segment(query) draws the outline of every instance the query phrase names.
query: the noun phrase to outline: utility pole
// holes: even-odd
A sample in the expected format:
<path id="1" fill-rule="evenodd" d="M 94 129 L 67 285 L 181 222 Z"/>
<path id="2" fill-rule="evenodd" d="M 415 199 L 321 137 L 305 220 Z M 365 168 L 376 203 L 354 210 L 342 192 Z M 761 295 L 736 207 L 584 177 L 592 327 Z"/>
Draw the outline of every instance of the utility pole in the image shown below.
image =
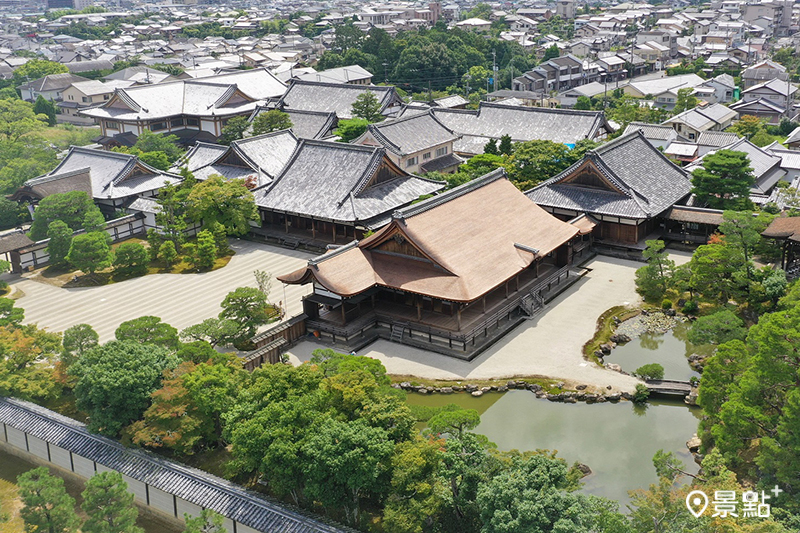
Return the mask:
<path id="1" fill-rule="evenodd" d="M 387 62 L 383 62 L 384 70 L 384 81 L 387 85 L 388 83 L 387 67 L 388 63 Z"/>
<path id="2" fill-rule="evenodd" d="M 497 91 L 497 76 L 496 53 L 496 49 L 493 49 L 492 53 L 493 55 L 493 78 L 492 87 L 493 91 Z"/>
<path id="3" fill-rule="evenodd" d="M 468 100 L 469 98 L 470 91 L 470 87 L 469 82 L 471 77 L 468 73 L 465 77 L 466 87 L 466 94 L 465 96 Z"/>

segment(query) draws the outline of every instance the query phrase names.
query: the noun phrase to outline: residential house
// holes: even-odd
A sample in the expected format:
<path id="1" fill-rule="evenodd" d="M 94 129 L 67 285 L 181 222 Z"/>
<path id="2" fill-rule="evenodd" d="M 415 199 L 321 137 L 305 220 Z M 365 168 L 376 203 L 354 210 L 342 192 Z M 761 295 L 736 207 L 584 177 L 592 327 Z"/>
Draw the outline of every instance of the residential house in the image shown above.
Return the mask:
<path id="1" fill-rule="evenodd" d="M 691 183 L 686 173 L 670 161 L 637 130 L 629 133 L 588 152 L 583 159 L 564 171 L 525 193 L 533 202 L 565 221 L 585 213 L 598 223 L 594 231 L 595 241 L 608 246 L 641 249 L 641 242 L 659 227 L 661 216 L 675 204 L 688 197 L 691 190 Z"/>
<path id="2" fill-rule="evenodd" d="M 99 105 L 109 100 L 113 95 L 115 89 L 129 87 L 133 82 L 118 80 L 112 82 L 104 83 L 97 80 L 89 80 L 74 83 L 62 92 L 62 100 L 57 103 L 59 110 L 59 120 L 80 125 L 87 125 L 96 124 L 94 119 L 79 115 L 81 110 Z"/>
<path id="3" fill-rule="evenodd" d="M 663 124 L 673 127 L 678 134 L 691 141 L 695 141 L 701 132 L 709 131 L 722 131 L 731 125 L 738 117 L 737 112 L 721 104 L 712 104 L 705 106 L 699 106 L 695 108 L 684 111 L 665 121 Z"/>
<path id="4" fill-rule="evenodd" d="M 733 98 L 734 91 L 736 87 L 733 77 L 728 74 L 721 74 L 704 82 L 695 88 L 697 97 L 709 103 L 730 103 Z M 703 97 L 696 92 L 701 89 L 711 90 Z"/>
<path id="5" fill-rule="evenodd" d="M 693 88 L 703 83 L 706 80 L 695 74 L 687 74 L 640 81 L 633 79 L 624 88 L 625 94 L 638 98 L 652 97 L 656 97 L 660 95 L 673 94 L 677 94 L 677 91 L 683 88 Z M 670 104 L 674 107 L 674 101 L 670 102 L 666 99 L 660 103 L 666 106 Z"/>
<path id="6" fill-rule="evenodd" d="M 353 142 L 362 145 L 386 147 L 388 157 L 398 166 L 410 174 L 425 173 L 435 171 L 447 173 L 456 171 L 463 160 L 454 154 L 454 143 L 461 137 L 445 126 L 430 111 L 426 113 L 412 114 L 400 118 L 369 125 L 367 131 Z"/>
<path id="7" fill-rule="evenodd" d="M 456 23 L 455 26 L 461 30 L 477 32 L 488 32 L 491 28 L 491 22 L 478 18 L 470 18 Z"/>
<path id="8" fill-rule="evenodd" d="M 707 130 L 699 134 L 695 142 L 698 147 L 698 156 L 701 157 L 711 151 L 715 151 L 719 149 L 730 145 L 738 141 L 739 137 L 735 133 L 718 131 Z"/>
<path id="9" fill-rule="evenodd" d="M 764 60 L 745 69 L 741 75 L 742 85 L 743 91 L 752 87 L 774 79 L 784 80 L 788 80 L 788 75 L 784 66 L 769 60 Z"/>
<path id="10" fill-rule="evenodd" d="M 794 100 L 797 87 L 787 81 L 775 78 L 766 82 L 749 87 L 741 93 L 741 100 L 731 105 L 730 108 L 736 110 L 741 116 L 750 115 L 765 119 L 771 124 L 778 124 L 785 115 L 793 115 Z"/>
<path id="11" fill-rule="evenodd" d="M 33 103 L 40 95 L 47 100 L 56 101 L 61 100 L 63 91 L 75 82 L 88 81 L 88 79 L 80 76 L 69 73 L 47 75 L 17 87 L 21 94 L 22 99 Z"/>
<path id="12" fill-rule="evenodd" d="M 327 82 L 334 83 L 344 83 L 354 85 L 371 85 L 373 74 L 358 65 L 349 65 L 351 66 L 340 67 L 332 69 L 299 75 L 297 79 L 305 81 Z"/>
<path id="13" fill-rule="evenodd" d="M 599 71 L 587 68 L 582 60 L 572 55 L 566 55 L 546 61 L 513 80 L 512 89 L 516 91 L 550 92 L 555 91 L 559 92 L 597 80 Z"/>

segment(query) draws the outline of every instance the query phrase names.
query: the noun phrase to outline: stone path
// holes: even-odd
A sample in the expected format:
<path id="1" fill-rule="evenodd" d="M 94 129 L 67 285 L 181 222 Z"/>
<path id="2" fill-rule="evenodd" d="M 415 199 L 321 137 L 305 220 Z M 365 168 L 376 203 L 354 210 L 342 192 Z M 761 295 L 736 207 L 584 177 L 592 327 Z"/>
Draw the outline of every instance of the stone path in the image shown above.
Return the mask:
<path id="1" fill-rule="evenodd" d="M 634 287 L 634 273 L 641 263 L 599 256 L 586 265 L 592 271 L 546 306 L 546 310 L 535 318 L 520 325 L 473 361 L 465 362 L 442 355 L 379 339 L 358 354 L 380 359 L 391 374 L 416 376 L 420 378 L 458 380 L 503 378 L 538 375 L 605 388 L 610 384 L 615 391 L 632 391 L 638 382 L 635 378 L 600 368 L 582 358 L 582 345 L 594 335 L 597 318 L 606 310 L 616 305 L 640 303 Z M 294 363 L 307 360 L 319 344 L 304 340 L 289 352 Z"/>
<path id="2" fill-rule="evenodd" d="M 155 274 L 100 287 L 64 289 L 24 278 L 11 279 L 10 284 L 24 292 L 17 305 L 25 309 L 25 320 L 53 331 L 60 331 L 79 323 L 88 323 L 99 333 L 101 342 L 113 339 L 113 334 L 120 322 L 146 315 L 158 316 L 180 330 L 217 314 L 220 310 L 219 305 L 227 293 L 240 286 L 256 286 L 252 272 L 257 269 L 271 272 L 274 276 L 284 274 L 300 267 L 312 256 L 306 253 L 242 240 L 231 240 L 231 246 L 236 252 L 228 265 L 216 271 L 197 274 Z M 288 301 L 288 317 L 302 312 L 300 298 L 310 291 L 310 286 L 286 286 L 285 293 L 281 283 L 273 279 L 270 301 Z"/>

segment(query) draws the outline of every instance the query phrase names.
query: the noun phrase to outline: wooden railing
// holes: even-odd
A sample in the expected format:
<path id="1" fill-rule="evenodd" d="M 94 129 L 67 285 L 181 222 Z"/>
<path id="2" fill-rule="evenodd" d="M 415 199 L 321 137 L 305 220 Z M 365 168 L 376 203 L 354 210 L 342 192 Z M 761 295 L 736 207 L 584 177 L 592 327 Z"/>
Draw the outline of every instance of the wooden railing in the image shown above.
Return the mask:
<path id="1" fill-rule="evenodd" d="M 467 332 L 455 332 L 413 322 L 379 311 L 371 311 L 359 317 L 346 325 L 340 326 L 327 321 L 307 319 L 306 324 L 307 331 L 317 330 L 342 339 L 348 339 L 363 333 L 378 322 L 387 324 L 390 330 L 401 327 L 408 331 L 420 336 L 428 335 L 430 343 L 434 336 L 447 341 L 450 347 L 457 346 L 466 351 L 468 345 L 474 345 L 477 338 L 482 335 L 486 337 L 491 329 L 496 327 L 504 319 L 508 318 L 521 304 L 525 297 L 534 298 L 540 307 L 544 306 L 543 298 L 541 293 L 560 283 L 564 279 L 568 278 L 570 266 L 565 266 L 553 272 L 545 279 L 526 290 L 522 291 L 515 297 L 509 299 L 505 304 L 498 308 L 477 324 L 471 326 Z"/>

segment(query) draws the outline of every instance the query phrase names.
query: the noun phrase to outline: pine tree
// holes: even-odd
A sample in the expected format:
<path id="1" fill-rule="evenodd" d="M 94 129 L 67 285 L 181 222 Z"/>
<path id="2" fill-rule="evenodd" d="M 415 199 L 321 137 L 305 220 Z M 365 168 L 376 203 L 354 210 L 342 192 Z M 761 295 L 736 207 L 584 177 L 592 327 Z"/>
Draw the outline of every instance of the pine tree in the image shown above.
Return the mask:
<path id="1" fill-rule="evenodd" d="M 27 531 L 38 531 L 50 533 L 69 533 L 78 531 L 79 520 L 75 511 L 75 500 L 65 491 L 63 479 L 50 474 L 47 468 L 40 467 L 21 474 L 17 479 L 20 497 L 24 506 L 19 512 L 25 523 Z"/>
<path id="2" fill-rule="evenodd" d="M 511 138 L 508 134 L 501 136 L 499 147 L 498 149 L 500 154 L 505 155 L 511 155 L 513 151 L 512 142 Z"/>
<path id="3" fill-rule="evenodd" d="M 134 495 L 127 491 L 127 486 L 120 473 L 108 471 L 95 474 L 86 482 L 86 489 L 82 492 L 83 502 L 81 507 L 88 516 L 82 528 L 82 533 L 144 533 L 144 530 L 136 525 L 138 511 L 134 504 Z"/>
<path id="4" fill-rule="evenodd" d="M 217 247 L 215 243 L 214 236 L 209 230 L 202 230 L 197 237 L 197 249 L 196 247 L 197 265 L 199 269 L 211 269 L 214 265 L 217 255 Z"/>

